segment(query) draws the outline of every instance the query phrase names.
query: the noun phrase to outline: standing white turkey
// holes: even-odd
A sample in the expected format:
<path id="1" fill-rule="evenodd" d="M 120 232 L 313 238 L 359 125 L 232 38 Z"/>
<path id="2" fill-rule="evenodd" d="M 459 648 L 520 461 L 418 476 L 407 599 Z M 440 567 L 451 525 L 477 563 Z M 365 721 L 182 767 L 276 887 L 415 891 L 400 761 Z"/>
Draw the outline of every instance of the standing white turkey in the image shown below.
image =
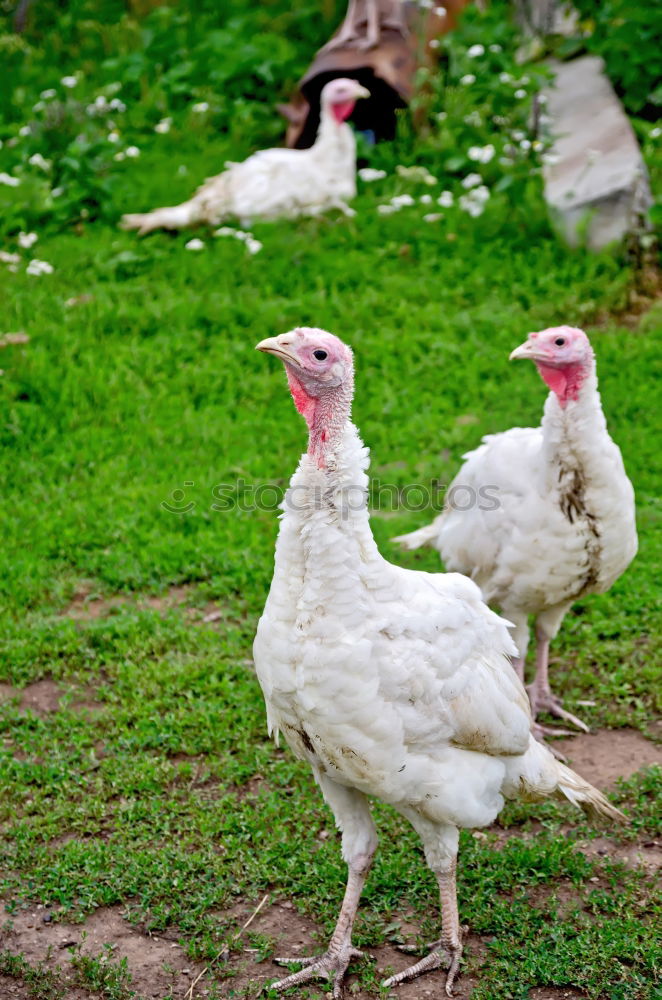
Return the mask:
<path id="1" fill-rule="evenodd" d="M 124 229 L 138 229 L 141 235 L 159 228 L 178 229 L 201 223 L 213 225 L 234 217 L 247 226 L 254 220 L 270 220 L 320 214 L 334 207 L 351 216 L 353 212 L 346 203 L 356 195 L 356 154 L 354 133 L 346 121 L 352 112 L 357 99 L 370 97 L 370 92 L 352 79 L 338 78 L 327 83 L 321 92 L 321 119 L 316 141 L 312 148 L 300 150 L 276 148 L 256 152 L 243 162 L 229 164 L 224 172 L 206 181 L 189 201 L 174 207 L 164 207 L 148 213 L 123 215 L 121 224 Z"/>
<path id="2" fill-rule="evenodd" d="M 469 487 L 477 497 L 482 486 L 491 486 L 497 506 L 479 503 L 466 510 L 447 508 L 431 525 L 397 539 L 408 550 L 428 543 L 439 549 L 446 568 L 469 575 L 480 587 L 485 601 L 496 605 L 515 626 L 515 641 L 518 650 L 517 669 L 522 679 L 529 636 L 528 615 L 535 616 L 536 648 L 535 676 L 529 691 L 534 717 L 544 710 L 588 732 L 586 724 L 562 708 L 560 700 L 551 692 L 548 677 L 548 646 L 559 630 L 563 618 L 573 602 L 586 594 L 605 592 L 625 570 L 637 551 L 634 493 L 624 469 L 620 450 L 609 436 L 597 386 L 595 356 L 585 332 L 564 326 L 530 334 L 528 340 L 510 354 L 511 359 L 532 359 L 550 390 L 540 428 L 517 428 L 485 437 L 480 447 L 464 456 L 466 461 L 451 486 Z M 535 732 L 567 733 L 538 726 Z"/>
<path id="3" fill-rule="evenodd" d="M 458 827 L 485 826 L 494 820 L 507 797 L 560 797 L 613 819 L 623 817 L 597 790 L 559 762 L 530 733 L 531 718 L 527 696 L 508 658 L 515 650 L 505 622 L 483 604 L 478 587 L 463 575 L 416 572 L 392 565 L 380 556 L 371 532 L 366 504 L 368 456 L 350 419 L 353 384 L 353 352 L 336 337 L 319 329 L 301 328 L 261 342 L 257 348 L 283 360 L 295 405 L 308 424 L 309 441 L 285 500 L 276 551 L 274 578 L 254 643 L 255 665 L 266 703 L 269 731 L 283 735 L 298 758 L 308 762 L 342 833 L 342 854 L 349 867 L 347 888 L 335 931 L 324 956 L 303 961 L 306 967 L 275 984 L 281 990 L 323 975 L 334 979 L 333 997 L 341 997 L 343 976 L 355 952 L 351 943 L 352 925 L 377 842 L 366 795 L 373 795 L 391 804 L 409 820 L 422 839 L 427 861 L 438 881 L 442 907 L 442 938 L 427 957 L 385 982 L 390 987 L 448 962 L 446 991 L 450 996 L 462 952 L 455 886 Z"/>

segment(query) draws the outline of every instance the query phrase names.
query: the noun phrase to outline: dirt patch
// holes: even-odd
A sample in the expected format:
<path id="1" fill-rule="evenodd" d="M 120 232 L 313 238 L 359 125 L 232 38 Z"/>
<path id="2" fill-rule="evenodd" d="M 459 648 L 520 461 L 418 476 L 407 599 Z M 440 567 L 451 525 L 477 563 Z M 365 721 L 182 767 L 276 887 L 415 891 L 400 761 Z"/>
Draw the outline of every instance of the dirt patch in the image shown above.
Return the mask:
<path id="1" fill-rule="evenodd" d="M 0 704 L 17 699 L 19 712 L 30 712 L 40 717 L 44 717 L 65 707 L 72 711 L 79 713 L 93 713 L 103 708 L 102 704 L 93 699 L 94 692 L 87 688 L 78 691 L 78 696 L 69 704 L 62 705 L 65 693 L 57 683 L 50 678 L 46 678 L 28 685 L 24 688 L 17 688 L 5 683 L 0 683 Z M 71 689 L 75 696 L 76 692 Z"/>
<path id="2" fill-rule="evenodd" d="M 164 595 L 137 595 L 121 594 L 101 597 L 94 589 L 94 583 L 90 581 L 82 583 L 70 603 L 61 614 L 80 622 L 88 622 L 102 619 L 122 609 L 151 610 L 164 614 L 173 609 L 187 605 L 195 588 L 195 584 L 178 585 L 170 587 Z M 215 603 L 209 602 L 203 607 L 184 607 L 184 614 L 191 623 L 197 625 L 214 625 L 226 621 L 226 613 Z"/>
<path id="3" fill-rule="evenodd" d="M 72 957 L 71 948 L 76 946 L 83 955 L 98 956 L 104 952 L 104 946 L 112 945 L 112 962 L 126 958 L 132 978 L 131 987 L 139 997 L 148 1000 L 160 1000 L 167 995 L 183 1000 L 193 980 L 201 970 L 201 966 L 188 960 L 181 946 L 174 941 L 144 934 L 124 920 L 118 907 L 99 909 L 82 924 L 44 922 L 44 917 L 48 918 L 50 911 L 42 906 L 33 906 L 8 917 L 0 931 L 0 947 L 21 955 L 33 966 L 42 961 L 50 968 L 60 967 L 65 975 Z M 194 990 L 194 998 L 202 997 L 206 984 L 200 979 L 200 990 Z"/>
<path id="4" fill-rule="evenodd" d="M 107 597 L 100 596 L 96 593 L 92 582 L 83 582 L 74 596 L 70 603 L 63 611 L 63 615 L 78 621 L 93 621 L 107 616 L 117 609 L 123 607 L 150 608 L 162 612 L 185 603 L 193 589 L 191 585 L 173 586 L 164 595 L 150 596 L 133 596 L 125 594 L 114 595 Z"/>
<path id="5" fill-rule="evenodd" d="M 581 734 L 569 739 L 554 741 L 554 747 L 559 749 L 567 758 L 569 765 L 583 777 L 599 788 L 604 789 L 614 785 L 619 777 L 628 778 L 642 768 L 655 764 L 662 765 L 662 748 L 646 739 L 640 732 L 632 729 L 619 729 L 617 730 L 601 730 L 588 734 Z"/>
<path id="6" fill-rule="evenodd" d="M 18 689 L 6 684 L 0 684 L 0 702 L 10 701 L 15 698 L 19 698 L 19 711 L 29 711 L 39 716 L 44 716 L 59 710 L 63 693 L 55 682 L 49 679 L 43 679 L 29 685 L 22 689 Z"/>
<path id="7" fill-rule="evenodd" d="M 615 861 L 619 861 L 630 868 L 638 868 L 642 867 L 652 874 L 662 869 L 662 841 L 651 840 L 641 843 L 617 844 L 605 837 L 597 837 L 589 840 L 577 842 L 576 849 L 590 858 L 607 857 Z"/>

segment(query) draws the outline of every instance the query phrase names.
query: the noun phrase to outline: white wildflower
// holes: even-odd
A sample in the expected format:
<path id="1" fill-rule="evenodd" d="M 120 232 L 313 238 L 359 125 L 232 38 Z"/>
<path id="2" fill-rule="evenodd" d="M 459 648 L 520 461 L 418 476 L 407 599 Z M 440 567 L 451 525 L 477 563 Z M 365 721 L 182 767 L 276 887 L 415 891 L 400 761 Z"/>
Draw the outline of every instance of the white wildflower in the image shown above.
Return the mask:
<path id="1" fill-rule="evenodd" d="M 57 198 L 61 196 L 64 192 L 64 187 L 60 186 L 52 189 L 51 194 L 52 198 Z"/>
<path id="2" fill-rule="evenodd" d="M 521 149 L 525 151 L 528 151 L 531 147 L 531 141 L 527 139 L 522 139 L 519 144 Z"/>
<path id="3" fill-rule="evenodd" d="M 498 43 L 494 43 L 489 46 L 489 51 L 495 53 L 501 52 L 502 51 L 502 47 Z"/>
<path id="4" fill-rule="evenodd" d="M 482 182 L 482 178 L 480 174 L 476 173 L 470 173 L 460 182 L 465 189 L 469 189 L 481 184 Z"/>
<path id="5" fill-rule="evenodd" d="M 118 151 L 118 152 L 114 154 L 113 159 L 116 161 L 122 161 L 126 158 L 126 154 L 122 151 Z"/>
<path id="6" fill-rule="evenodd" d="M 473 44 L 467 51 L 467 55 L 471 58 L 479 57 L 485 54 L 485 47 L 481 44 Z"/>
<path id="7" fill-rule="evenodd" d="M 431 49 L 435 50 L 440 48 L 440 44 L 441 44 L 439 39 L 434 38 L 430 40 L 428 44 L 430 49 Z"/>
<path id="8" fill-rule="evenodd" d="M 433 200 L 431 195 L 427 194 L 424 195 L 419 198 L 421 204 L 423 204 L 427 205 L 431 204 Z"/>
<path id="9" fill-rule="evenodd" d="M 423 221 L 430 223 L 434 223 L 444 218 L 442 213 L 428 213 L 423 216 Z"/>
<path id="10" fill-rule="evenodd" d="M 489 190 L 486 186 L 482 185 L 479 187 L 475 188 L 459 198 L 459 207 L 473 217 L 479 216 L 484 210 L 485 204 L 490 196 Z"/>
<path id="11" fill-rule="evenodd" d="M 439 17 L 445 17 L 447 14 L 447 9 L 442 6 L 436 6 L 434 9 L 434 13 Z"/>
<path id="12" fill-rule="evenodd" d="M 45 102 L 41 100 L 34 104 L 32 109 L 34 112 L 38 112 L 44 109 L 46 105 L 45 106 Z"/>
<path id="13" fill-rule="evenodd" d="M 658 126 L 652 128 L 649 134 L 649 138 L 659 138 L 662 133 L 662 127 Z"/>
<path id="14" fill-rule="evenodd" d="M 100 110 L 104 110 L 110 106 L 105 95 L 98 95 L 94 101 L 94 106 Z"/>
<path id="15" fill-rule="evenodd" d="M 518 81 L 518 85 L 528 85 L 530 81 L 529 77 L 525 75 Z"/>
<path id="16" fill-rule="evenodd" d="M 40 98 L 44 100 L 49 100 L 55 98 L 57 91 L 53 88 L 48 88 L 40 93 Z"/>
<path id="17" fill-rule="evenodd" d="M 512 133 L 512 138 L 516 141 L 520 141 L 526 137 L 524 132 L 520 130 L 514 130 Z"/>
<path id="18" fill-rule="evenodd" d="M 207 101 L 204 101 L 193 104 L 191 110 L 195 113 L 206 113 L 209 109 L 209 105 Z"/>
<path id="19" fill-rule="evenodd" d="M 544 146 L 543 142 L 537 139 L 532 142 L 532 149 L 537 152 L 539 152 L 543 150 Z"/>
<path id="20" fill-rule="evenodd" d="M 517 89 L 514 93 L 515 98 L 520 99 L 524 99 L 527 95 L 527 91 L 521 88 Z"/>
<path id="21" fill-rule="evenodd" d="M 548 103 L 548 99 L 546 95 L 542 93 L 541 93 L 537 95 L 538 104 L 542 105 L 546 105 Z"/>
<path id="22" fill-rule="evenodd" d="M 38 235 L 33 232 L 27 233 L 22 231 L 18 233 L 17 241 L 19 246 L 24 249 L 30 249 L 38 240 Z"/>
<path id="23" fill-rule="evenodd" d="M 441 207 L 445 207 L 447 208 L 452 206 L 454 202 L 454 198 L 452 192 L 448 190 L 444 190 L 441 194 L 437 200 L 437 205 L 438 203 Z"/>
<path id="24" fill-rule="evenodd" d="M 469 159 L 473 161 L 485 164 L 491 161 L 495 154 L 495 148 L 491 143 L 483 147 L 475 146 L 470 147 L 467 154 Z"/>
<path id="25" fill-rule="evenodd" d="M 512 75 L 504 71 L 499 74 L 499 78 L 500 82 L 505 83 L 512 81 Z"/>
<path id="26" fill-rule="evenodd" d="M 359 168 L 358 175 L 362 181 L 368 183 L 384 179 L 387 175 L 387 171 L 369 167 Z"/>
<path id="27" fill-rule="evenodd" d="M 235 230 L 231 227 L 226 226 L 222 226 L 212 234 L 217 237 L 224 236 L 235 236 Z"/>
<path id="28" fill-rule="evenodd" d="M 394 213 L 398 211 L 398 207 L 392 204 L 382 204 L 377 206 L 377 210 L 378 214 L 383 215 L 389 215 Z"/>
<path id="29" fill-rule="evenodd" d="M 197 238 L 193 238 L 185 244 L 185 249 L 195 251 L 199 251 L 205 249 L 206 247 L 205 243 L 201 239 Z"/>
<path id="30" fill-rule="evenodd" d="M 460 84 L 465 85 L 470 85 L 475 82 L 476 78 L 474 74 L 466 74 L 460 78 Z"/>
<path id="31" fill-rule="evenodd" d="M 161 134 L 165 134 L 169 132 L 171 127 L 172 122 L 172 118 L 164 118 L 154 127 L 154 131 Z"/>
<path id="32" fill-rule="evenodd" d="M 10 187 L 17 187 L 21 183 L 20 179 L 8 174 L 5 172 L 0 172 L 0 183 Z"/>
<path id="33" fill-rule="evenodd" d="M 245 244 L 246 248 L 251 255 L 258 253 L 262 248 L 263 244 L 259 240 L 252 238 L 246 240 Z"/>
<path id="34" fill-rule="evenodd" d="M 411 195 L 404 193 L 406 194 L 397 195 L 391 198 L 391 205 L 397 208 L 413 206 L 415 203 L 415 199 Z"/>
<path id="35" fill-rule="evenodd" d="M 39 276 L 53 273 L 54 269 L 50 263 L 36 259 L 34 259 L 29 262 L 26 269 L 26 273 L 35 276 Z"/>
<path id="36" fill-rule="evenodd" d="M 35 153 L 29 157 L 28 161 L 31 166 L 36 166 L 45 171 L 48 171 L 51 167 L 51 161 L 46 160 L 40 153 Z"/>
<path id="37" fill-rule="evenodd" d="M 418 4 L 421 8 L 426 9 L 431 9 L 434 5 L 434 0 L 418 0 Z"/>
<path id="38" fill-rule="evenodd" d="M 126 157 L 131 158 L 136 158 L 140 156 L 140 150 L 136 145 L 132 145 L 127 147 L 125 151 Z"/>
<path id="39" fill-rule="evenodd" d="M 448 113 L 444 111 L 443 111 L 436 113 L 436 118 L 438 122 L 442 122 L 447 119 L 448 115 Z"/>
<path id="40" fill-rule="evenodd" d="M 477 110 L 473 110 L 469 115 L 465 116 L 464 121 L 465 124 L 475 127 L 480 127 L 482 124 L 482 118 Z"/>
<path id="41" fill-rule="evenodd" d="M 15 253 L 11 253 L 6 251 L 0 250 L 0 263 L 4 263 L 8 265 L 17 265 L 21 259 L 19 254 Z"/>
<path id="42" fill-rule="evenodd" d="M 126 111 L 126 105 L 121 100 L 117 98 L 113 98 L 109 104 L 109 108 L 114 111 L 122 113 Z"/>
<path id="43" fill-rule="evenodd" d="M 71 89 L 76 86 L 78 81 L 77 76 L 73 75 L 69 75 L 62 78 L 60 82 L 62 86 L 66 88 Z"/>
<path id="44" fill-rule="evenodd" d="M 19 136 L 24 137 L 31 135 L 32 131 L 30 125 L 24 125 L 19 130 Z"/>
<path id="45" fill-rule="evenodd" d="M 108 141 L 114 144 L 118 143 L 120 140 L 120 136 L 119 132 L 115 131 L 110 131 L 107 136 Z"/>
<path id="46" fill-rule="evenodd" d="M 240 229 L 236 229 L 234 232 L 234 236 L 238 239 L 242 241 L 246 241 L 252 238 L 252 233 L 250 232 L 244 231 Z"/>

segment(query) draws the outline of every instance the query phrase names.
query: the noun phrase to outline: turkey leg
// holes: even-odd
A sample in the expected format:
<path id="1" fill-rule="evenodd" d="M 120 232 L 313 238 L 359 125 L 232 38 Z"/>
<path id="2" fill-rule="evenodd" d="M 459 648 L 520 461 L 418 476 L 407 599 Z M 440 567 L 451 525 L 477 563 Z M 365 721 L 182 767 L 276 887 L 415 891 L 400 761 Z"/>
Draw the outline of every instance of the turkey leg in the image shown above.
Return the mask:
<path id="1" fill-rule="evenodd" d="M 319 978 L 333 979 L 333 1000 L 340 1000 L 343 993 L 343 980 L 350 961 L 356 957 L 361 957 L 363 953 L 352 946 L 351 935 L 361 893 L 367 877 L 377 845 L 375 829 L 365 797 L 357 790 L 339 785 L 320 773 L 316 773 L 316 778 L 343 834 L 342 843 L 343 855 L 348 864 L 348 878 L 343 901 L 335 928 L 326 952 L 321 956 L 305 958 L 299 957 L 274 959 L 280 964 L 298 963 L 303 964 L 304 968 L 272 984 L 272 988 L 283 990 Z"/>
<path id="2" fill-rule="evenodd" d="M 533 682 L 527 689 L 529 696 L 534 720 L 540 712 L 545 711 L 587 733 L 589 729 L 583 721 L 564 709 L 560 699 L 552 693 L 549 683 L 548 673 L 549 637 L 540 627 L 536 625 L 536 655 L 535 674 Z M 534 733 L 538 739 L 538 732 L 550 735 L 574 735 L 569 732 L 556 729 L 546 728 L 537 724 Z"/>
<path id="3" fill-rule="evenodd" d="M 360 897 L 369 869 L 372 857 L 364 859 L 363 867 L 360 863 L 350 866 L 345 894 L 336 926 L 325 954 L 317 957 L 309 957 L 275 958 L 277 964 L 302 963 L 304 968 L 279 981 L 271 984 L 271 988 L 282 990 L 319 978 L 333 979 L 333 1000 L 340 1000 L 343 994 L 343 981 L 348 965 L 353 958 L 363 956 L 363 952 L 353 947 L 351 943 L 352 929 Z"/>
<path id="4" fill-rule="evenodd" d="M 462 950 L 456 891 L 456 860 L 454 857 L 448 871 L 435 871 L 439 887 L 442 915 L 442 931 L 440 940 L 433 945 L 433 950 L 416 964 L 390 977 L 382 983 L 382 987 L 389 988 L 415 978 L 424 973 L 438 968 L 444 965 L 448 966 L 445 988 L 447 996 L 452 996 L 452 987 L 458 971 Z"/>

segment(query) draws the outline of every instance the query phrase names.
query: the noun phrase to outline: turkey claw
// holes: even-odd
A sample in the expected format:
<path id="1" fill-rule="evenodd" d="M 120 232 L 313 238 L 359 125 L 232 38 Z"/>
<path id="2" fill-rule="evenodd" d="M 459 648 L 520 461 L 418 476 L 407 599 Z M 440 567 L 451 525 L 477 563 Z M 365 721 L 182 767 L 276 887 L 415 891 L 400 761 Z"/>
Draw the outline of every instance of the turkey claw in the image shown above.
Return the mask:
<path id="1" fill-rule="evenodd" d="M 309 957 L 279 958 L 273 960 L 279 964 L 297 963 L 305 967 L 283 979 L 270 984 L 270 988 L 278 990 L 286 990 L 318 978 L 333 979 L 333 1000 L 342 1000 L 343 994 L 343 982 L 346 971 L 353 958 L 363 957 L 364 953 L 350 946 L 334 952 L 328 951 L 321 956 Z"/>
<path id="2" fill-rule="evenodd" d="M 453 984 L 458 972 L 462 949 L 461 942 L 455 947 L 446 948 L 442 946 L 440 942 L 436 942 L 430 952 L 418 962 L 402 971 L 384 980 L 381 984 L 383 988 L 390 988 L 418 977 L 420 975 L 444 966 L 448 968 L 445 987 L 446 996 L 451 997 Z"/>
<path id="3" fill-rule="evenodd" d="M 540 692 L 536 689 L 535 685 L 531 685 L 527 690 L 530 700 L 532 711 L 534 718 L 541 712 L 546 712 L 586 733 L 590 732 L 589 727 L 580 719 L 564 709 L 560 700 L 550 692 Z M 560 734 L 562 731 L 556 731 Z"/>

